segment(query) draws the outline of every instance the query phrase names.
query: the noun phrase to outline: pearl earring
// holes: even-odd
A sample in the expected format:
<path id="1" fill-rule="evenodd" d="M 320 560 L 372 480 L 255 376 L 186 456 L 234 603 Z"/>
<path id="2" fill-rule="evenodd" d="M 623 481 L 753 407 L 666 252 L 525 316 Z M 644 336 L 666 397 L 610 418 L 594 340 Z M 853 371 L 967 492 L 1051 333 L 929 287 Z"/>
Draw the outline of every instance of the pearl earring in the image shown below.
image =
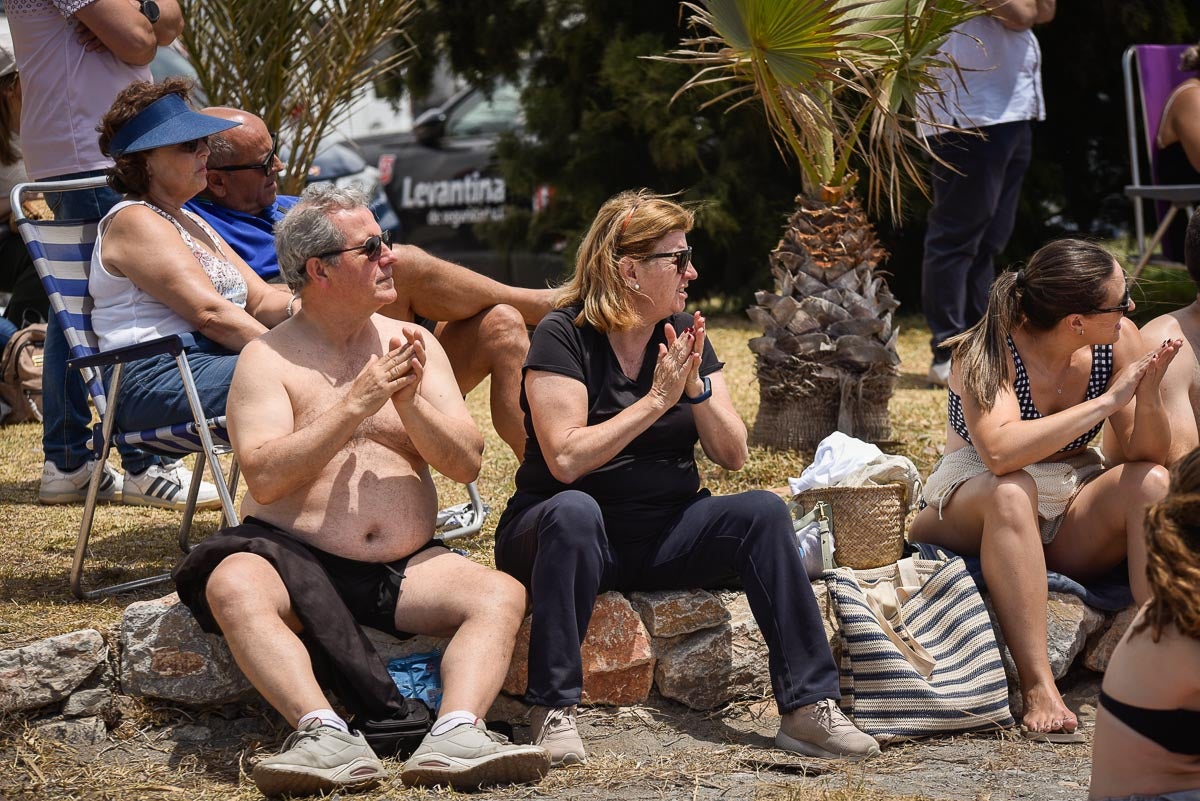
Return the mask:
<path id="1" fill-rule="evenodd" d="M 640 289 L 640 284 L 636 282 L 633 286 L 634 291 L 639 291 Z"/>

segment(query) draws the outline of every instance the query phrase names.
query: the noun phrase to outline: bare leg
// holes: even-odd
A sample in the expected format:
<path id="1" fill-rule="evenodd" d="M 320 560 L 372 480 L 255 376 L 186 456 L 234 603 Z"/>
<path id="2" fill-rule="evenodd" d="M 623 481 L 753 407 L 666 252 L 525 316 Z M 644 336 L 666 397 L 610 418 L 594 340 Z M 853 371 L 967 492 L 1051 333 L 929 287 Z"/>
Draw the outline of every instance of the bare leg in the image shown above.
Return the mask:
<path id="1" fill-rule="evenodd" d="M 1108 470 L 1081 489 L 1069 508 L 1057 538 L 1046 550 L 1047 563 L 1053 569 L 1078 580 L 1087 580 L 1103 575 L 1127 558 L 1130 584 L 1137 606 L 1150 598 L 1146 575 L 1146 551 L 1144 521 L 1146 508 L 1167 495 L 1169 475 L 1164 467 L 1148 462 L 1130 462 Z"/>
<path id="2" fill-rule="evenodd" d="M 517 309 L 504 305 L 496 305 L 469 319 L 439 324 L 437 336 L 449 358 L 461 391 L 466 395 L 487 376 L 491 376 L 491 411 L 494 428 L 521 461 L 525 445 L 524 415 L 520 408 L 521 371 L 530 344 L 524 321 Z"/>
<path id="3" fill-rule="evenodd" d="M 1028 473 L 1019 472 L 1000 477 L 982 473 L 959 488 L 944 509 L 941 521 L 935 508 L 924 509 L 914 522 L 910 534 L 911 540 L 940 544 L 960 554 L 979 555 L 989 591 L 1004 638 L 1016 665 L 1024 702 L 1023 721 L 1030 730 L 1076 729 L 1077 721 L 1058 693 L 1048 659 L 1046 619 L 1047 598 L 1046 564 L 1037 523 L 1037 489 Z"/>
<path id="4" fill-rule="evenodd" d="M 297 634 L 302 626 L 292 610 L 287 589 L 271 564 L 261 557 L 250 553 L 238 553 L 225 558 L 210 576 L 206 588 L 206 596 L 214 617 L 220 626 L 236 663 L 250 682 L 293 728 L 303 714 L 331 705 L 314 677 L 309 656 Z"/>
<path id="5" fill-rule="evenodd" d="M 526 598 L 524 587 L 511 577 L 444 550 L 430 550 L 415 556 L 406 569 L 396 609 L 396 625 L 399 630 L 419 634 L 452 637 L 441 661 L 443 690 L 441 711 L 467 710 L 482 718 L 500 691 L 510 663 L 516 634 L 525 614 Z"/>

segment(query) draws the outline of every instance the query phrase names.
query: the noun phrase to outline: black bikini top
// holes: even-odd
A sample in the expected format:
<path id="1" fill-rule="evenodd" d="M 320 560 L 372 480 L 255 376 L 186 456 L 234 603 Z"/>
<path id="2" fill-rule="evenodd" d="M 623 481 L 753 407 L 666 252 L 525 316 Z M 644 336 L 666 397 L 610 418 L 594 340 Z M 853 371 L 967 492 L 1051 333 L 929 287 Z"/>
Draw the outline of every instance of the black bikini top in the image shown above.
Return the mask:
<path id="1" fill-rule="evenodd" d="M 1192 756 L 1200 755 L 1200 711 L 1185 709 L 1150 709 L 1129 705 L 1116 700 L 1101 690 L 1098 703 L 1119 720 L 1141 735 L 1146 737 L 1170 752 Z"/>
<path id="2" fill-rule="evenodd" d="M 1085 397 L 1088 400 L 1098 397 L 1106 390 L 1113 371 L 1113 345 L 1093 345 L 1092 350 L 1092 367 Z M 1039 419 L 1042 415 L 1033 402 L 1027 371 L 1010 335 L 1006 340 L 1014 360 L 1015 372 L 1013 388 L 1018 400 L 1022 420 Z M 947 412 L 950 425 L 968 444 L 971 440 L 962 410 L 961 397 L 952 390 L 948 390 Z M 1099 432 L 1103 424 L 1102 420 L 1090 430 L 1060 449 L 1059 454 L 1086 446 Z"/>

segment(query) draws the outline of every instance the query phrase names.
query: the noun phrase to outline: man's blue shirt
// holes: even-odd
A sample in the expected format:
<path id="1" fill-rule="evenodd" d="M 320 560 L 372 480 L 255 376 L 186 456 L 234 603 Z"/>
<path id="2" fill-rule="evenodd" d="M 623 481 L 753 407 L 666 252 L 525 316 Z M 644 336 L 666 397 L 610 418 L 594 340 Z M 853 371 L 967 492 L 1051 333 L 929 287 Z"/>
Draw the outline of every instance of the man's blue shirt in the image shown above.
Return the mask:
<path id="1" fill-rule="evenodd" d="M 275 203 L 258 214 L 254 215 L 224 207 L 204 198 L 196 197 L 186 203 L 184 207 L 203 218 L 248 264 L 263 280 L 271 280 L 280 274 L 274 242 L 274 226 L 284 215 L 286 211 L 297 203 L 299 198 L 295 196 L 279 195 Z"/>

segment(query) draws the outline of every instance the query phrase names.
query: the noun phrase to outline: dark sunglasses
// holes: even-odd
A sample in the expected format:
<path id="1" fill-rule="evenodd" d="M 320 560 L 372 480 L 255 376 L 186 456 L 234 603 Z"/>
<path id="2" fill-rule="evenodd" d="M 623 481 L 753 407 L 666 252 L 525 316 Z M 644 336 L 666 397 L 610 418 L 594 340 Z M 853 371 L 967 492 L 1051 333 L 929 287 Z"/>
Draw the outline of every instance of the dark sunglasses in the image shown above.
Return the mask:
<path id="1" fill-rule="evenodd" d="M 1119 312 L 1126 315 L 1132 308 L 1132 302 L 1128 283 L 1126 283 L 1126 287 L 1122 303 L 1116 306 L 1100 308 L 1094 309 L 1086 314 L 1102 314 L 1115 312 Z"/>
<path id="2" fill-rule="evenodd" d="M 191 153 L 197 152 L 201 144 L 207 144 L 207 137 L 202 137 L 197 139 L 181 142 L 176 144 L 177 147 L 186 152 Z"/>
<path id="3" fill-rule="evenodd" d="M 640 260 L 649 260 L 659 258 L 670 258 L 674 260 L 676 270 L 678 275 L 682 275 L 690 264 L 693 248 L 690 246 L 681 250 L 672 252 L 650 254 L 640 257 Z"/>
<path id="4" fill-rule="evenodd" d="M 317 255 L 316 258 L 323 259 L 332 256 L 360 250 L 364 252 L 370 262 L 379 260 L 384 246 L 390 245 L 390 231 L 384 231 L 379 235 L 375 235 L 368 238 L 363 244 L 353 247 L 325 252 Z"/>
<path id="5" fill-rule="evenodd" d="M 211 167 L 207 169 L 226 172 L 252 170 L 261 170 L 265 177 L 270 175 L 276 159 L 277 151 L 277 133 L 272 133 L 271 138 L 272 146 L 264 161 L 260 163 Z"/>

